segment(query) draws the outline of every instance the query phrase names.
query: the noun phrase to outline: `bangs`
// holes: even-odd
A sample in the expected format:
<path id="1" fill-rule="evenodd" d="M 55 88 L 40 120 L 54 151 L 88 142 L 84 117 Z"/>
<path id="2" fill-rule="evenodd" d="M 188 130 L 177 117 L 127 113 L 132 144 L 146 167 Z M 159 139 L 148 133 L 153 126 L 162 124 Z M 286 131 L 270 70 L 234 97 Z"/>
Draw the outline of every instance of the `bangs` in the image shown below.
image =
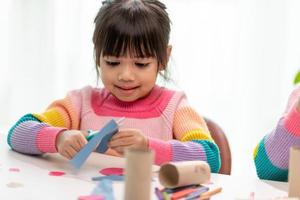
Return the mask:
<path id="1" fill-rule="evenodd" d="M 117 57 L 129 55 L 131 57 L 137 57 L 141 58 L 150 57 L 156 57 L 160 54 L 160 50 L 158 46 L 154 46 L 160 41 L 147 31 L 147 27 L 141 27 L 137 28 L 130 26 L 125 27 L 121 27 L 123 22 L 119 22 L 116 26 L 108 28 L 107 33 L 102 39 L 105 41 L 100 47 L 102 49 L 101 52 L 104 56 L 113 56 Z"/>

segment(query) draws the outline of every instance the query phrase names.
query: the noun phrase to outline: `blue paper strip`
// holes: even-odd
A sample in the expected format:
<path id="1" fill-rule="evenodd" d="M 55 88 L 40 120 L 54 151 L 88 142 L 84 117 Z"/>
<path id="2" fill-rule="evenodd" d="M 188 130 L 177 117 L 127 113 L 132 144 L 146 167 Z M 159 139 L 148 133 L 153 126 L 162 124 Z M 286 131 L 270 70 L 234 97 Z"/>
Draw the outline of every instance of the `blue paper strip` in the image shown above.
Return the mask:
<path id="1" fill-rule="evenodd" d="M 98 148 L 100 153 L 103 153 L 102 149 L 103 150 L 108 148 L 107 144 L 109 140 L 107 140 L 107 138 L 105 140 L 102 139 L 106 137 L 110 138 L 117 132 L 118 132 L 118 124 L 114 121 L 116 120 L 111 120 L 97 133 L 93 136 L 87 144 L 69 161 L 74 168 L 79 169 L 86 160 L 88 157 L 96 147 Z M 100 146 L 104 146 L 100 148 L 99 148 Z"/>

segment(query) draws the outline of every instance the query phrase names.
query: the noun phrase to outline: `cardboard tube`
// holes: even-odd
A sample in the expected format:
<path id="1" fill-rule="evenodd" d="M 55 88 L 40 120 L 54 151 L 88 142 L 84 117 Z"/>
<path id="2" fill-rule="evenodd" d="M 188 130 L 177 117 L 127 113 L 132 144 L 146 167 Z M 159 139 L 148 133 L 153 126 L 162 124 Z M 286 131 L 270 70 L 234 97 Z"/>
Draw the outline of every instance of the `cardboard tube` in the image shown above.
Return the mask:
<path id="1" fill-rule="evenodd" d="M 152 150 L 146 150 L 128 149 L 125 153 L 126 162 L 125 169 L 125 200 L 150 200 L 150 196 L 152 173 L 152 167 L 154 156 Z"/>
<path id="2" fill-rule="evenodd" d="M 289 173 L 288 177 L 289 181 L 289 197 L 296 197 L 300 198 L 300 169 L 300 147 L 292 147 L 290 148 L 289 163 Z"/>
<path id="3" fill-rule="evenodd" d="M 209 165 L 206 162 L 202 161 L 185 161 L 181 162 L 174 162 L 165 164 L 161 166 L 159 173 L 159 180 L 161 184 L 162 185 L 168 188 L 174 188 L 187 185 L 196 184 L 202 184 L 207 182 L 210 180 L 210 176 L 211 174 Z"/>

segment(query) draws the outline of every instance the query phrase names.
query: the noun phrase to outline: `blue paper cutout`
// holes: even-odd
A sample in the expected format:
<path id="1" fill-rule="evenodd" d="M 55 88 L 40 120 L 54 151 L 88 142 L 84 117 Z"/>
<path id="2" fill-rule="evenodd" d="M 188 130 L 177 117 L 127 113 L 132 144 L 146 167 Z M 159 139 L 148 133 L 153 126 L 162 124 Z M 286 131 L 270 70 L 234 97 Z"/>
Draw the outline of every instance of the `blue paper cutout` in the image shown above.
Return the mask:
<path id="1" fill-rule="evenodd" d="M 105 197 L 105 200 L 112 200 L 116 199 L 114 197 L 113 191 L 112 180 L 106 179 L 102 179 L 104 180 L 99 181 L 96 186 L 92 192 L 92 195 L 101 195 Z"/>
<path id="2" fill-rule="evenodd" d="M 92 177 L 92 180 L 95 181 L 100 181 L 106 179 L 108 179 L 114 181 L 123 181 L 125 180 L 125 176 L 117 175 L 110 175 L 108 176 L 100 176 Z"/>
<path id="3" fill-rule="evenodd" d="M 74 168 L 79 169 L 86 160 L 93 150 L 97 147 L 96 151 L 100 153 L 101 153 L 105 152 L 108 148 L 108 143 L 111 138 L 114 134 L 118 132 L 118 124 L 114 121 L 116 120 L 111 120 L 98 132 L 94 134 L 94 135 L 86 145 L 69 161 Z"/>

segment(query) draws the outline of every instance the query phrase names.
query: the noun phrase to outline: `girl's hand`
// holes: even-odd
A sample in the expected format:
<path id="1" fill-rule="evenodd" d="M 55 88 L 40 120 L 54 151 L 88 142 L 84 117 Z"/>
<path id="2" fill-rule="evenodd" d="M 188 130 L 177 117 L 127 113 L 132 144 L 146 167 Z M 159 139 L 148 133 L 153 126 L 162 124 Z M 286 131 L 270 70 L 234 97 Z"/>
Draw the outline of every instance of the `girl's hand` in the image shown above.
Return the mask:
<path id="1" fill-rule="evenodd" d="M 85 131 L 73 130 L 69 130 L 59 133 L 59 134 L 56 139 L 56 147 L 58 151 L 58 153 L 65 157 L 69 159 L 71 159 L 84 147 L 87 142 L 86 138 L 84 137 L 88 135 L 89 134 Z"/>
<path id="2" fill-rule="evenodd" d="M 109 147 L 114 150 L 121 154 L 123 154 L 125 149 L 127 148 L 142 149 L 147 149 L 148 147 L 148 141 L 147 137 L 145 137 L 141 131 L 136 129 L 121 129 L 123 130 L 119 130 L 119 132 L 113 136 L 109 143 Z"/>

